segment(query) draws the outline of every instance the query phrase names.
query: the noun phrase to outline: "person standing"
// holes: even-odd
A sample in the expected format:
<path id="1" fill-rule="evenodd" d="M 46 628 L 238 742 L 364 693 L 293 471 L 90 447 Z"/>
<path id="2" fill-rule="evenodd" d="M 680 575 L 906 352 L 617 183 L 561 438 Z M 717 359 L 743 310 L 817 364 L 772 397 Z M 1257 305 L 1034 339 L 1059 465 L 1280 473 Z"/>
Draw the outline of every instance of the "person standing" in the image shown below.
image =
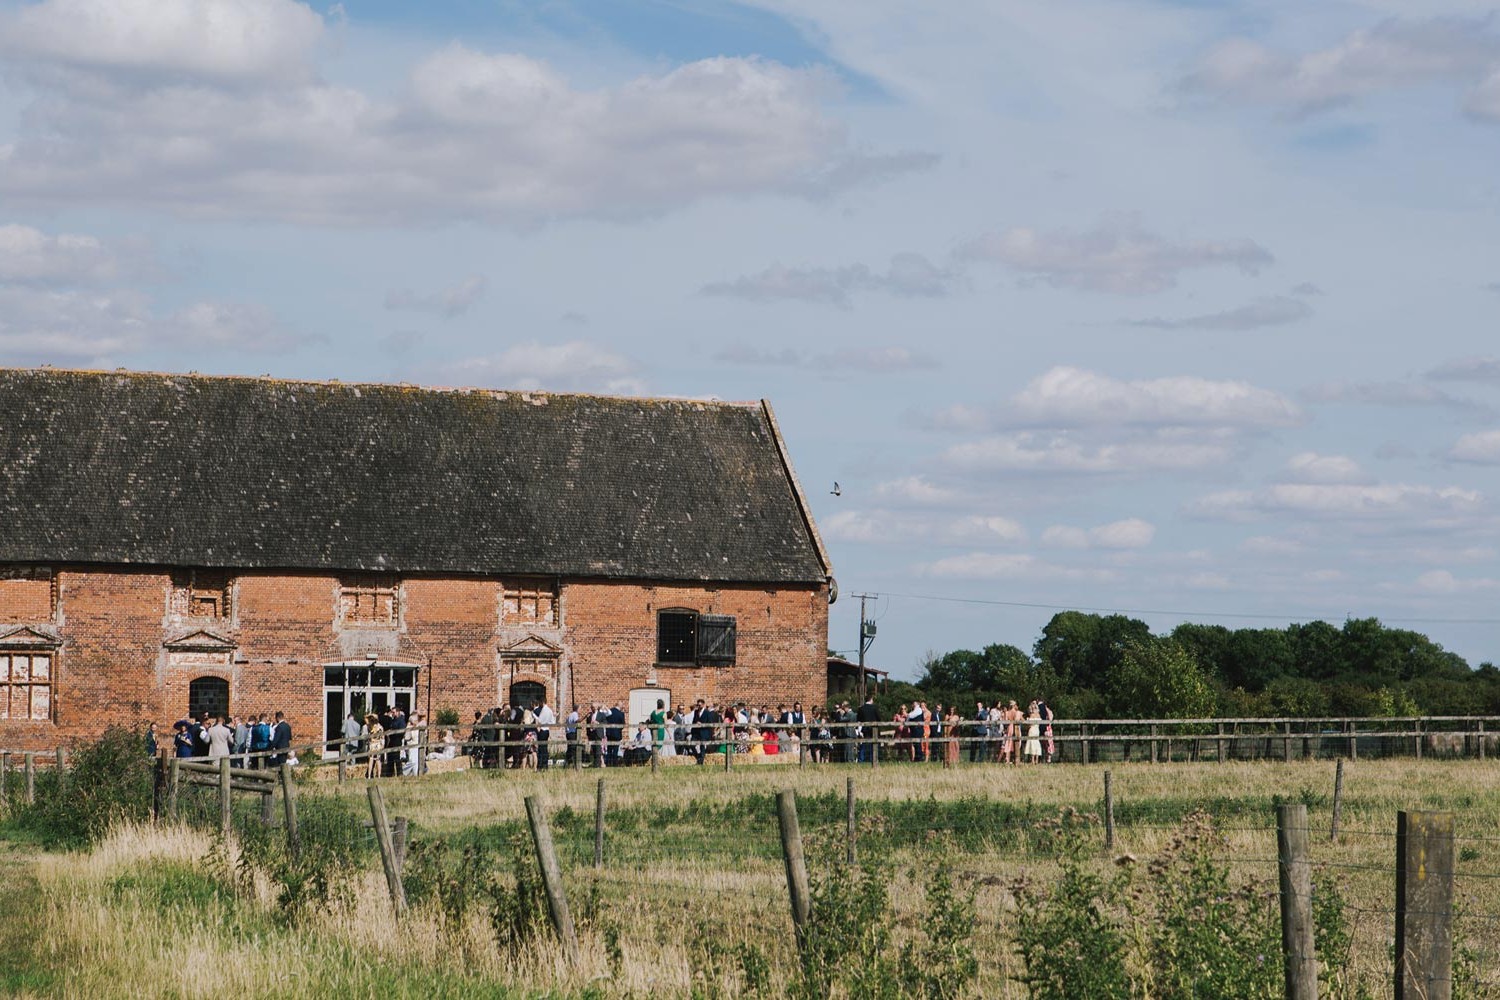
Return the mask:
<path id="1" fill-rule="evenodd" d="M 575 762 L 579 761 L 579 728 L 580 718 L 579 705 L 575 703 L 565 719 L 565 733 L 567 748 L 566 765 L 570 767 L 575 766 Z"/>
<path id="2" fill-rule="evenodd" d="M 1026 738 L 1023 750 L 1023 758 L 1030 764 L 1035 764 L 1040 762 L 1042 754 L 1040 735 L 1041 716 L 1037 701 L 1032 701 L 1029 706 L 1026 717 Z"/>
<path id="3" fill-rule="evenodd" d="M 620 748 L 624 735 L 626 716 L 620 705 L 617 703 L 609 710 L 606 737 L 609 743 L 609 748 L 606 755 L 608 765 L 613 767 L 620 765 Z"/>
<path id="4" fill-rule="evenodd" d="M 944 769 L 951 769 L 956 765 L 959 759 L 959 750 L 958 737 L 961 721 L 956 705 L 951 705 L 947 707 L 943 730 L 944 750 L 943 763 Z"/>
<path id="5" fill-rule="evenodd" d="M 989 734 L 988 724 L 989 714 L 987 709 L 983 702 L 976 702 L 976 713 L 973 719 L 975 724 L 970 733 L 970 737 L 968 757 L 970 763 L 980 762 L 984 756 L 985 742 Z"/>
<path id="6" fill-rule="evenodd" d="M 653 750 L 660 755 L 666 743 L 667 735 L 666 725 L 667 719 L 666 705 L 664 699 L 657 699 L 655 710 L 650 713 L 647 721 L 650 727 L 650 731 L 653 743 Z"/>
<path id="7" fill-rule="evenodd" d="M 189 722 L 185 720 L 180 720 L 174 724 L 173 745 L 175 756 L 179 758 L 190 758 L 194 756 L 196 751 L 195 739 L 192 734 Z"/>
<path id="8" fill-rule="evenodd" d="M 233 734 L 233 750 L 236 766 L 243 768 L 248 766 L 248 755 L 251 732 L 251 727 L 240 717 L 234 717 L 232 726 Z"/>
<path id="9" fill-rule="evenodd" d="M 362 726 L 352 710 L 347 713 L 341 729 L 341 734 L 344 740 L 340 750 L 340 757 L 345 760 L 352 760 L 360 752 L 360 740 L 362 733 Z"/>
<path id="10" fill-rule="evenodd" d="M 272 734 L 266 715 L 263 713 L 252 720 L 250 745 L 251 765 L 252 769 L 263 769 L 267 767 L 267 759 L 263 754 L 270 749 Z"/>
<path id="11" fill-rule="evenodd" d="M 147 758 L 155 758 L 158 753 L 156 725 L 154 721 L 149 723 L 144 738 L 144 747 Z"/>
<path id="12" fill-rule="evenodd" d="M 283 711 L 274 712 L 275 724 L 272 728 L 270 749 L 274 752 L 269 761 L 272 767 L 279 767 L 287 761 L 292 739 L 292 726 L 286 721 Z"/>
<path id="13" fill-rule="evenodd" d="M 545 773 L 549 765 L 549 748 L 551 729 L 557 722 L 556 714 L 549 704 L 544 700 L 535 703 L 534 710 L 537 729 L 537 769 Z"/>
<path id="14" fill-rule="evenodd" d="M 366 778 L 372 779 L 380 776 L 382 755 L 385 747 L 385 732 L 378 717 L 373 713 L 366 713 L 365 723 L 361 733 L 363 743 L 368 755 L 365 771 Z"/>
<path id="15" fill-rule="evenodd" d="M 207 756 L 214 759 L 230 757 L 233 738 L 233 731 L 221 722 L 217 717 L 208 719 L 208 728 L 204 730 L 204 738 L 208 745 Z"/>
<path id="16" fill-rule="evenodd" d="M 859 744 L 858 763 L 869 763 L 872 759 L 875 743 L 878 739 L 878 724 L 880 720 L 879 709 L 875 706 L 873 694 L 868 694 L 866 700 L 856 714 L 856 721 L 860 724 L 861 740 Z"/>

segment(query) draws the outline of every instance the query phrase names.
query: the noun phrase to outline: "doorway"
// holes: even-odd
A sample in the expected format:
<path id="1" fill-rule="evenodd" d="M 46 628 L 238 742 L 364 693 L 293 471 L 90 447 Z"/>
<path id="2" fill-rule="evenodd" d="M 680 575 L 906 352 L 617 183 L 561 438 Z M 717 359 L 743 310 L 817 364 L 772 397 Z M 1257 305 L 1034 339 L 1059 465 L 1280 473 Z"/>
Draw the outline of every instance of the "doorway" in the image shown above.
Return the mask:
<path id="1" fill-rule="evenodd" d="M 656 704 L 659 699 L 668 710 L 672 705 L 670 689 L 658 687 L 632 689 L 629 693 L 629 703 L 628 722 L 632 725 L 647 721 L 650 714 L 656 710 Z"/>
<path id="2" fill-rule="evenodd" d="M 508 703 L 513 706 L 520 705 L 530 709 L 534 703 L 546 701 L 546 688 L 543 683 L 531 681 L 520 681 L 511 683 L 509 691 Z"/>
<path id="3" fill-rule="evenodd" d="M 409 715 L 416 701 L 419 666 L 411 664 L 364 660 L 351 663 L 326 664 L 324 668 L 325 740 L 335 740 L 342 737 L 342 726 L 346 713 L 352 712 L 361 723 L 366 712 L 378 714 L 388 708 L 398 707 Z"/>

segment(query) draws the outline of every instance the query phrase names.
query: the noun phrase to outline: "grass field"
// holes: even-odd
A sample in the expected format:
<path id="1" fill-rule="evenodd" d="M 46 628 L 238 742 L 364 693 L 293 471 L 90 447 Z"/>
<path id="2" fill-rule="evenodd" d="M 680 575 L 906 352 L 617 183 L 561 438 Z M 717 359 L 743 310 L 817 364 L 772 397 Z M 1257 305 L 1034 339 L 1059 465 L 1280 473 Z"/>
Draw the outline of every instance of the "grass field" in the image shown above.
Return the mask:
<path id="1" fill-rule="evenodd" d="M 878 768 L 784 767 L 632 769 L 606 772 L 607 832 L 604 867 L 593 868 L 593 820 L 597 772 L 477 772 L 382 782 L 388 812 L 409 818 L 413 840 L 406 870 L 415 908 L 399 923 L 392 914 L 370 831 L 363 784 L 306 783 L 300 800 L 312 843 L 343 843 L 329 894 L 317 883 L 299 890 L 316 894 L 297 919 L 288 919 L 276 873 L 242 864 L 238 845 L 191 826 L 119 828 L 87 854 L 57 854 L 21 840 L 0 841 L 0 994 L 33 997 L 154 995 L 192 997 L 274 992 L 287 996 L 641 996 L 785 995 L 798 971 L 774 806 L 775 791 L 794 787 L 814 880 L 829 877 L 844 849 L 846 778 L 856 778 L 859 858 L 875 866 L 888 893 L 893 949 L 934 919 L 924 889 L 943 868 L 974 901 L 971 942 L 979 970 L 958 995 L 1027 997 L 1014 931 L 1035 916 L 1017 903 L 1016 880 L 1046 889 L 1060 872 L 1050 833 L 1059 810 L 1100 811 L 1103 768 L 1076 766 L 938 768 L 907 765 Z M 1139 865 L 1138 892 L 1154 878 L 1149 860 L 1180 845 L 1184 819 L 1200 809 L 1215 822 L 1214 856 L 1233 882 L 1275 894 L 1275 802 L 1286 799 L 1307 804 L 1317 879 L 1340 888 L 1353 941 L 1338 989 L 1345 996 L 1390 994 L 1396 814 L 1401 809 L 1453 810 L 1457 819 L 1459 996 L 1500 997 L 1500 763 L 1384 761 L 1346 765 L 1342 837 L 1328 839 L 1334 772 L 1331 763 L 1112 765 L 1118 836 L 1112 852 L 1092 829 L 1090 853 L 1105 876 Z M 571 900 L 581 922 L 579 960 L 570 964 L 546 933 L 498 947 L 496 912 L 506 905 L 482 892 L 487 876 L 515 868 L 510 845 L 524 828 L 524 797 L 535 793 L 547 802 Z M 318 840 L 319 823 L 340 828 L 332 840 Z"/>

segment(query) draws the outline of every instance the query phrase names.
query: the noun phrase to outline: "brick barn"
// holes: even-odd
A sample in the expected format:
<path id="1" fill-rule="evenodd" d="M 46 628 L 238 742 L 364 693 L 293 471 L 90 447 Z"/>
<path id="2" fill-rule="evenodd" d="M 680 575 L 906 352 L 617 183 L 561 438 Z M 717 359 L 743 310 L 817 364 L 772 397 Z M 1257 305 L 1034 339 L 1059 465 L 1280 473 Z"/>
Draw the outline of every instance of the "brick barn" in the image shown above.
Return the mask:
<path id="1" fill-rule="evenodd" d="M 769 405 L 181 375 L 9 369 L 0 377 L 0 747 L 39 749 L 97 734 L 110 723 L 170 722 L 190 711 L 286 711 L 298 741 L 335 735 L 346 710 L 377 709 L 389 703 L 470 714 L 504 701 L 542 696 L 563 712 L 573 701 L 619 702 L 637 716 L 658 698 L 820 702 L 825 692 L 830 567 Z"/>

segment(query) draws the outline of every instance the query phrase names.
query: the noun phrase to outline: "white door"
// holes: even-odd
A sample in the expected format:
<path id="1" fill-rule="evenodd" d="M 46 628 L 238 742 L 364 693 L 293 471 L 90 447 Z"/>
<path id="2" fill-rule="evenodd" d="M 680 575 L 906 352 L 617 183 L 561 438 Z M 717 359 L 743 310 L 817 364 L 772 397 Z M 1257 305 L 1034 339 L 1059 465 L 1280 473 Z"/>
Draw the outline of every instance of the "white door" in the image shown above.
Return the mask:
<path id="1" fill-rule="evenodd" d="M 629 694 L 628 722 L 632 725 L 646 721 L 651 713 L 656 710 L 656 704 L 659 699 L 669 709 L 671 705 L 670 690 L 658 687 L 632 689 Z"/>

